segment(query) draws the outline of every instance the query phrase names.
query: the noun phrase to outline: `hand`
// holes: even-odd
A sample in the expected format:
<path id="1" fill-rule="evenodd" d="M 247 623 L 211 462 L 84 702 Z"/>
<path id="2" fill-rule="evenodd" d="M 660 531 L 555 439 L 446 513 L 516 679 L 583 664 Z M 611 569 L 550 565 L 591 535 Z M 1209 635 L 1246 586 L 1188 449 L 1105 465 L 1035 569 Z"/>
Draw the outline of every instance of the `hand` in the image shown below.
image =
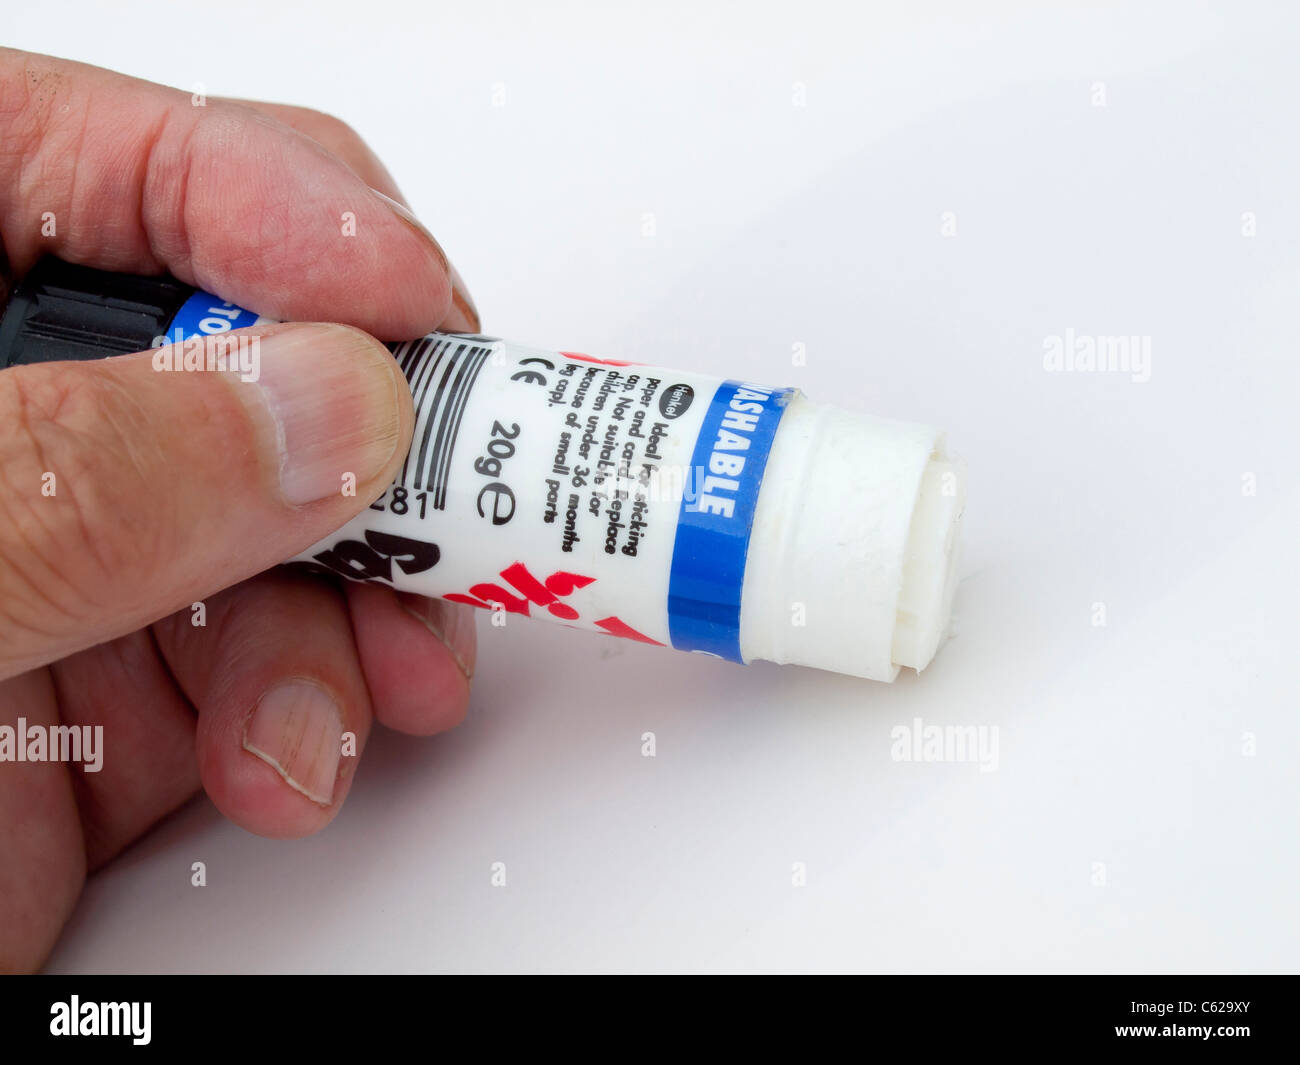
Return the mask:
<path id="1" fill-rule="evenodd" d="M 343 803 L 373 719 L 406 732 L 429 735 L 460 722 L 476 654 L 471 610 L 367 584 L 340 586 L 272 568 L 336 529 L 382 494 L 406 452 L 414 421 L 409 389 L 381 340 L 413 338 L 435 328 L 478 332 L 479 320 L 446 256 L 408 210 L 387 171 L 350 128 L 327 115 L 295 107 L 212 99 L 199 105 L 187 94 L 84 65 L 0 48 L 0 233 L 15 277 L 45 253 L 101 268 L 172 275 L 278 320 L 348 322 L 261 327 L 259 381 L 213 372 L 157 373 L 149 353 L 99 361 L 24 365 L 0 373 L 0 746 L 0 838 L 0 971 L 39 967 L 80 894 L 86 876 L 202 787 L 226 817 L 262 836 L 299 837 L 325 827 Z M 98 772 L 73 761 L 14 761 L 20 718 L 26 727 L 103 726 Z M 340 491 L 347 472 L 356 474 L 356 496 Z M 344 753 L 346 733 L 354 735 L 356 754 Z"/>

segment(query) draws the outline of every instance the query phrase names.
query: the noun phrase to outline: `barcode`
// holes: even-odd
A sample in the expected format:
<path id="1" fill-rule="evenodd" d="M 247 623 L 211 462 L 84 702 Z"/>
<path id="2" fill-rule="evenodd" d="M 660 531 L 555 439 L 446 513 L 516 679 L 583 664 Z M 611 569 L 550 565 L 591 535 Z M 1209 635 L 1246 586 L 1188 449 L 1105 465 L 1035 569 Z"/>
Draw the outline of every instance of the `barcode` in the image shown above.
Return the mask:
<path id="1" fill-rule="evenodd" d="M 493 350 L 456 336 L 430 336 L 395 346 L 394 353 L 409 383 L 414 399 L 416 422 L 416 435 L 401 471 L 399 484 L 428 492 L 434 509 L 445 509 L 448 476 L 463 413 L 474 382 Z"/>

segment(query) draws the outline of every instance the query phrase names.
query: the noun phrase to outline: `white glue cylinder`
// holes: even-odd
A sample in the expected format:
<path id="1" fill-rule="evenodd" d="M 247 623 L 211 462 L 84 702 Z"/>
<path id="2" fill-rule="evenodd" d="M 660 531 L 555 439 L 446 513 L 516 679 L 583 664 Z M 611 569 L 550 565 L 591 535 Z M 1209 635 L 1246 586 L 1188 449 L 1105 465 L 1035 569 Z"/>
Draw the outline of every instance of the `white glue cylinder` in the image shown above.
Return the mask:
<path id="1" fill-rule="evenodd" d="M 478 607 L 504 617 L 545 618 L 618 636 L 743 662 L 759 659 L 803 665 L 890 682 L 902 667 L 927 667 L 949 628 L 965 494 L 964 469 L 945 452 L 942 434 L 930 427 L 872 418 L 808 400 L 801 393 L 659 367 L 530 348 L 482 335 L 434 333 L 391 347 L 412 389 L 416 415 L 412 447 L 391 488 L 343 528 L 290 561 L 316 569 Z M 175 315 L 167 339 L 177 341 L 266 321 L 203 292 L 194 292 Z"/>
<path id="2" fill-rule="evenodd" d="M 615 635 L 745 662 L 763 658 L 892 682 L 901 666 L 924 669 L 949 629 L 965 480 L 934 428 L 866 417 L 810 401 L 797 391 L 724 381 L 682 371 L 533 349 L 482 336 L 432 334 L 394 349 L 416 398 L 416 423 L 412 449 L 393 486 L 358 518 L 296 559 L 347 576 L 469 604 L 503 615 L 547 618 Z"/>
<path id="3" fill-rule="evenodd" d="M 414 441 L 394 483 L 352 521 L 290 562 L 331 573 L 471 605 L 505 618 L 531 617 L 737 661 L 765 659 L 891 682 L 902 666 L 924 669 L 949 629 L 965 476 L 933 428 L 872 418 L 810 401 L 799 392 L 660 367 L 529 348 L 481 335 L 435 333 L 390 347 L 412 389 L 415 411 Z M 131 277 L 45 260 L 25 278 L 0 325 L 0 364 L 140 350 L 140 329 L 166 325 L 156 342 L 192 343 L 266 321 L 250 311 L 170 279 Z"/>

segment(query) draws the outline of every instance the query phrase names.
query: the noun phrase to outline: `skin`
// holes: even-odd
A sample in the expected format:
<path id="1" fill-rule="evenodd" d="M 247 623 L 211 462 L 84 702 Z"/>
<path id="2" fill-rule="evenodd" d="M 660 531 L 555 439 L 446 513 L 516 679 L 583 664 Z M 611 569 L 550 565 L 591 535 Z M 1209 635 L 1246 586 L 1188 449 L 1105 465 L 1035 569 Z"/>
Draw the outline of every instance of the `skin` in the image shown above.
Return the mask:
<path id="1" fill-rule="evenodd" d="M 98 774 L 68 763 L 0 763 L 0 971 L 39 969 L 78 900 L 85 878 L 201 789 L 230 820 L 259 835 L 293 839 L 321 830 L 339 811 L 373 721 L 420 736 L 454 727 L 465 715 L 474 660 L 473 627 L 454 604 L 418 600 L 375 585 L 338 585 L 273 567 L 360 513 L 387 486 L 410 440 L 410 397 L 388 355 L 355 330 L 289 325 L 275 329 L 320 329 L 316 343 L 355 348 L 371 375 L 394 374 L 397 413 L 390 412 L 393 457 L 358 482 L 356 495 L 287 506 L 264 459 L 265 427 L 231 398 L 231 385 L 209 374 L 155 374 L 138 357 L 18 368 L 0 373 L 0 724 L 103 725 L 105 758 Z M 284 322 L 339 321 L 386 341 L 417 336 L 435 328 L 478 332 L 479 317 L 441 248 L 409 212 L 385 167 L 347 125 L 325 114 L 298 107 L 210 98 L 198 107 L 186 93 L 59 59 L 0 48 L 0 232 L 12 279 L 46 253 L 99 268 L 146 273 L 166 272 Z M 315 802 L 244 745 L 245 725 L 264 692 L 290 678 L 320 685 L 334 697 L 358 755 L 341 759 L 331 801 Z M 47 469 L 64 471 L 57 508 L 35 488 Z M 339 217 L 354 212 L 356 236 L 340 239 Z M 195 627 L 188 603 L 205 603 L 206 625 Z M 41 234 L 47 211 L 57 220 L 56 235 Z"/>

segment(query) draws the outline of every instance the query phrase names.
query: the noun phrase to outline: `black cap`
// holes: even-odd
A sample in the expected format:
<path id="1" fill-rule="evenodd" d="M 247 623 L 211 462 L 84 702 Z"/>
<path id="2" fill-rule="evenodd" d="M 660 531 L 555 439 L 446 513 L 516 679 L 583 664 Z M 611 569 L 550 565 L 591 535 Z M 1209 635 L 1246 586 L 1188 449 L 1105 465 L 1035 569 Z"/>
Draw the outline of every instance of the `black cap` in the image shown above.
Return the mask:
<path id="1" fill-rule="evenodd" d="M 178 310 L 195 289 L 169 276 L 143 276 L 103 271 L 47 257 L 39 261 L 16 286 L 0 321 L 0 369 L 19 364 L 51 361 L 84 360 L 147 350 L 157 337 L 165 335 Z"/>

